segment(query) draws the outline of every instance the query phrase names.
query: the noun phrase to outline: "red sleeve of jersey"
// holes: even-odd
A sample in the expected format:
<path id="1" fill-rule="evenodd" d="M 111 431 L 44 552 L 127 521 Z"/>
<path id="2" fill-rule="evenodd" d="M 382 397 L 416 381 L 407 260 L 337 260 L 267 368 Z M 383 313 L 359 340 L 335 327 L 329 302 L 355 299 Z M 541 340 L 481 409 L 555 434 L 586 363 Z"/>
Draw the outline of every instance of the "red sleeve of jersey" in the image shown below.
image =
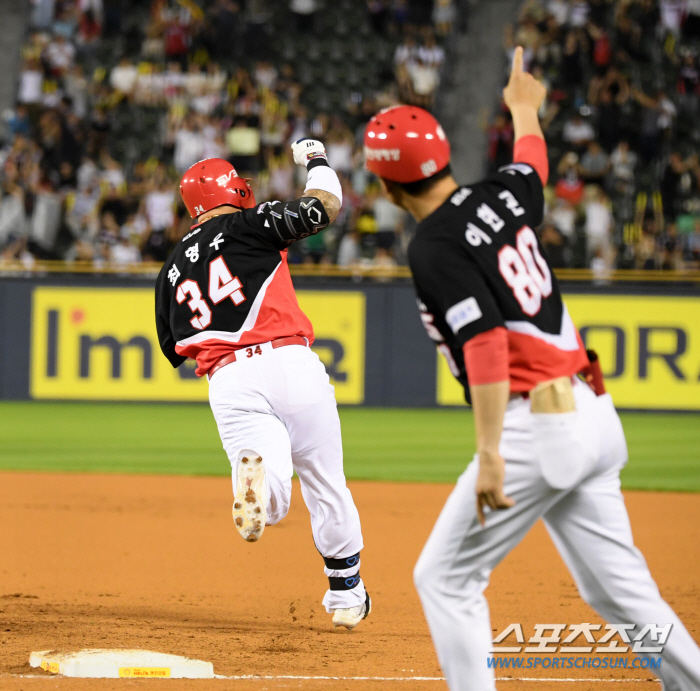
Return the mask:
<path id="1" fill-rule="evenodd" d="M 503 327 L 497 327 L 479 334 L 470 340 L 463 346 L 463 350 L 469 383 L 475 385 L 489 384 L 509 380 L 508 331 Z"/>
<path id="2" fill-rule="evenodd" d="M 525 163 L 533 167 L 538 174 L 544 187 L 547 184 L 549 172 L 549 163 L 547 153 L 547 147 L 544 139 L 536 135 L 528 135 L 518 139 L 515 144 L 514 149 L 513 161 L 516 163 Z"/>

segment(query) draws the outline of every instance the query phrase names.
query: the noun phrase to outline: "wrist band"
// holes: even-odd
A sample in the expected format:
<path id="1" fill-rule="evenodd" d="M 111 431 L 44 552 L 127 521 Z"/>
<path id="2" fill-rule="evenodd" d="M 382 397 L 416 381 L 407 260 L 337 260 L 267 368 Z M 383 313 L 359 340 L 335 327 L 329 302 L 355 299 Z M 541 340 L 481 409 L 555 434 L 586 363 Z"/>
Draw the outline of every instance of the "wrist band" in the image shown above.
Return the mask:
<path id="1" fill-rule="evenodd" d="M 314 167 L 323 166 L 329 167 L 326 155 L 324 154 L 317 154 L 309 160 L 306 166 L 308 171 L 314 168 Z"/>

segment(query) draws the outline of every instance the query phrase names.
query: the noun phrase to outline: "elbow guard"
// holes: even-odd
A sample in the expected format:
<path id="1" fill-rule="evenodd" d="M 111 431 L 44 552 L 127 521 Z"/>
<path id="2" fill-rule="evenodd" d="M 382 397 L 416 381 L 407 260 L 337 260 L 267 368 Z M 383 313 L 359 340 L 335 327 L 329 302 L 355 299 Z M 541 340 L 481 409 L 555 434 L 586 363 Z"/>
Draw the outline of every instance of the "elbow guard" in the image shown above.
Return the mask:
<path id="1" fill-rule="evenodd" d="M 319 232 L 328 226 L 330 219 L 321 201 L 315 197 L 304 197 L 285 203 L 277 202 L 270 205 L 268 211 L 274 227 L 281 240 L 285 242 L 291 242 L 302 239 Z"/>

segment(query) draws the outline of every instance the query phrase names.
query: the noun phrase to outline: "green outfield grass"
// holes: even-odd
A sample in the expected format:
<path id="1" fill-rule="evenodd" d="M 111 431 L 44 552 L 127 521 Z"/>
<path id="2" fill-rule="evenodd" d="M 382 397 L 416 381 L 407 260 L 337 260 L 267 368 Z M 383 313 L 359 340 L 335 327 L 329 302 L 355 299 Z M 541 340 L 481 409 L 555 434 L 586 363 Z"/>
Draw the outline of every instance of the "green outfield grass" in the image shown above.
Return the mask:
<path id="1" fill-rule="evenodd" d="M 226 475 L 230 471 L 210 410 L 204 405 L 114 404 L 2 402 L 0 406 L 0 468 L 19 470 L 125 472 L 213 475 Z M 473 454 L 473 421 L 469 411 L 454 409 L 438 410 L 346 408 L 341 410 L 347 478 L 404 481 L 454 482 Z M 692 414 L 654 414 L 626 413 L 622 417 L 628 440 L 630 460 L 622 475 L 625 488 L 692 491 L 700 491 L 700 417 Z"/>

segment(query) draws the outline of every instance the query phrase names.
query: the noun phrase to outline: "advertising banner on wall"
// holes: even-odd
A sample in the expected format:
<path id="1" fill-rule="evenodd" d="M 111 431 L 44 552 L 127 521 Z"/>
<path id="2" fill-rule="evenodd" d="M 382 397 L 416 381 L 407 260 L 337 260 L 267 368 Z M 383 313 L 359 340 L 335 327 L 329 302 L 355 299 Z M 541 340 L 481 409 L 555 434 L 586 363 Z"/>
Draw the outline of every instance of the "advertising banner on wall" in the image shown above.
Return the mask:
<path id="1" fill-rule="evenodd" d="M 587 347 L 597 350 L 606 380 L 606 386 L 619 408 L 640 409 L 700 410 L 700 299 L 689 297 L 661 297 L 594 295 L 566 295 L 565 301 Z M 450 373 L 445 359 L 438 355 L 437 400 L 439 405 L 456 405 L 465 404 L 462 389 Z"/>
<path id="2" fill-rule="evenodd" d="M 191 363 L 174 370 L 160 352 L 155 331 L 153 294 L 151 288 L 37 286 L 31 289 L 31 342 L 25 367 L 26 395 L 34 399 L 140 401 L 207 401 L 207 382 L 196 377 Z M 300 304 L 314 325 L 316 340 L 314 349 L 325 364 L 340 404 L 397 406 L 464 405 L 463 394 L 444 361 L 430 343 L 419 321 L 411 285 L 347 289 L 329 288 L 297 291 Z M 652 297 L 628 295 L 572 294 L 565 296 L 569 311 L 587 346 L 598 351 L 608 387 L 618 408 L 700 411 L 700 300 L 694 297 Z M 25 343 L 30 339 L 26 324 L 8 336 L 9 342 Z M 10 321 L 3 327 L 12 331 L 14 322 Z"/>
<path id="3" fill-rule="evenodd" d="M 153 291 L 149 289 L 36 287 L 33 292 L 32 305 L 30 394 L 33 399 L 116 400 L 143 401 L 207 401 L 208 383 L 194 374 L 193 362 L 174 369 L 161 353 L 156 335 Z M 314 349 L 326 366 L 339 403 L 360 404 L 364 401 L 365 295 L 358 291 L 299 291 L 298 296 L 301 307 L 314 324 L 316 337 Z"/>

